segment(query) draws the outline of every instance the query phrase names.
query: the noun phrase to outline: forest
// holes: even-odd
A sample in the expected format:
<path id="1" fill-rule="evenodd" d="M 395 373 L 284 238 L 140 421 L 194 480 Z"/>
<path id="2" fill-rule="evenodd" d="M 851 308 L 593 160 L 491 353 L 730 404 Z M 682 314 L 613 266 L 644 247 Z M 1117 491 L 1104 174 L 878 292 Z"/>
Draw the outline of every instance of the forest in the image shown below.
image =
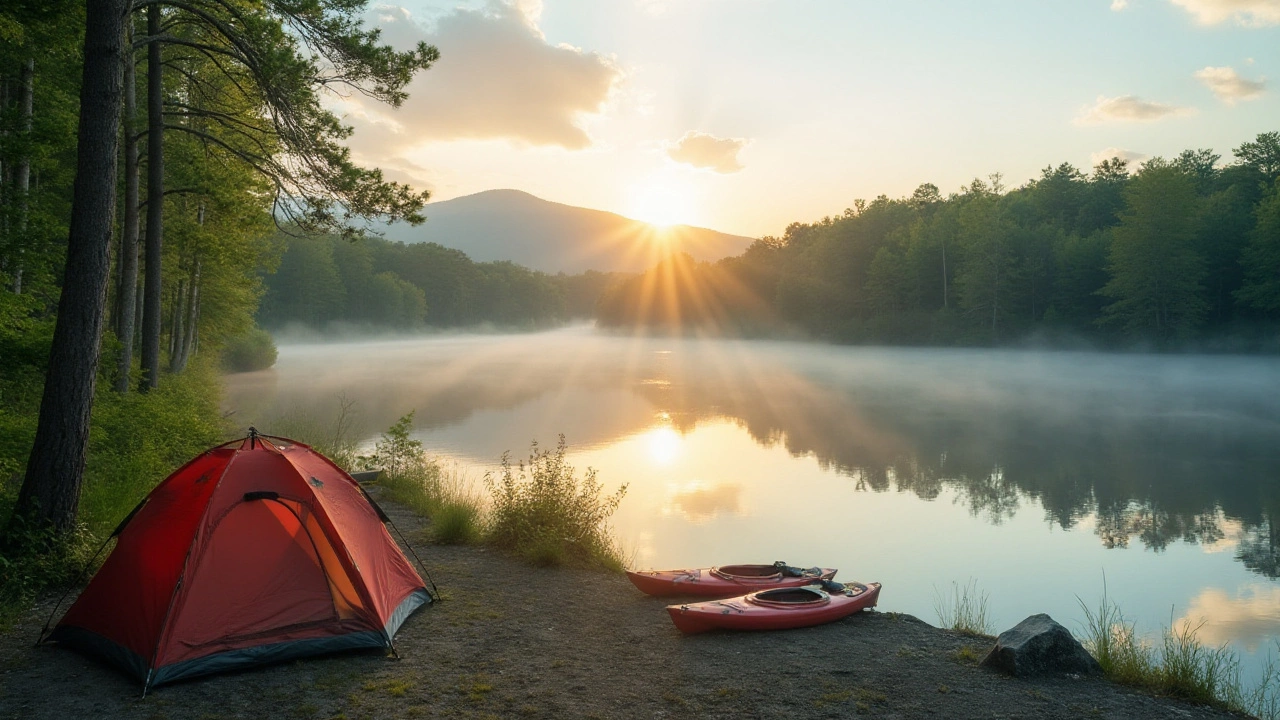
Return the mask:
<path id="1" fill-rule="evenodd" d="M 337 235 L 313 237 L 282 235 L 283 252 L 278 267 L 264 278 L 265 290 L 257 320 L 266 328 L 284 328 L 296 323 L 315 329 L 333 328 L 411 330 L 427 327 L 442 328 L 487 324 L 507 328 L 539 328 L 593 315 L 596 302 L 605 289 L 628 275 L 590 271 L 576 275 L 551 275 L 508 262 L 475 263 L 465 253 L 432 243 L 407 244 L 370 236 L 354 243 Z"/>
<path id="2" fill-rule="evenodd" d="M 276 1 L 246 4 L 217 0 L 51 0 L 0 5 L 0 626 L 45 586 L 66 582 L 124 515 L 175 467 L 225 438 L 231 427 L 219 410 L 224 359 L 256 367 L 271 363 L 275 349 L 253 320 L 264 289 L 261 278 L 281 264 L 279 235 L 340 237 L 357 243 L 369 222 L 420 222 L 427 193 L 384 179 L 380 171 L 355 164 L 344 142 L 351 132 L 325 103 L 332 93 L 353 93 L 395 107 L 404 101 L 408 82 L 438 59 L 438 50 L 424 43 L 400 52 L 363 24 L 368 3 L 330 0 Z"/>
<path id="3" fill-rule="evenodd" d="M 795 332 L 837 342 L 990 346 L 1034 339 L 1058 343 L 1084 342 L 1113 347 L 1275 349 L 1280 318 L 1280 133 L 1268 131 L 1234 149 L 1235 162 L 1225 165 L 1212 149 L 1186 150 L 1171 160 L 1155 157 L 1133 171 L 1122 158 L 1107 159 L 1087 174 L 1068 163 L 1045 168 L 1039 177 L 1013 190 L 997 174 L 944 197 L 934 184 L 921 184 L 909 198 L 858 200 L 840 216 L 790 225 L 782 237 L 762 237 L 739 256 L 708 264 L 677 256 L 605 293 L 596 312 L 601 325 L 744 333 Z"/>

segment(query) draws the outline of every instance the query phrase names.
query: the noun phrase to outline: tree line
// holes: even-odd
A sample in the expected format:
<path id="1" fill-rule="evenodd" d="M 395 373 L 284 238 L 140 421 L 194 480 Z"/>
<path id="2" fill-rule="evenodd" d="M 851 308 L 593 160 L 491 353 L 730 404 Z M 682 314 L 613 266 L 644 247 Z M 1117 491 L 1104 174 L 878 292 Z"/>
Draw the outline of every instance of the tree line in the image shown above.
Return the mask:
<path id="1" fill-rule="evenodd" d="M 590 271 L 576 275 L 548 274 L 508 262 L 473 262 L 464 252 L 432 243 L 408 244 L 370 237 L 354 243 L 336 235 L 280 237 L 283 251 L 278 267 L 264 277 L 265 293 L 257 316 L 261 326 L 278 329 L 293 323 L 321 329 L 337 323 L 408 331 L 425 327 L 458 327 L 488 323 L 508 327 L 540 327 L 593 315 L 597 299 L 605 289 L 628 275 Z"/>
<path id="2" fill-rule="evenodd" d="M 858 200 L 840 216 L 790 225 L 782 237 L 762 237 L 739 256 L 701 264 L 677 255 L 604 295 L 596 316 L 602 325 L 771 333 L 795 328 L 810 336 L 837 341 L 930 344 L 1001 344 L 1032 336 L 1085 338 L 1105 343 L 1170 347 L 1234 336 L 1273 345 L 1280 312 L 1280 133 L 1269 131 L 1234 149 L 1235 162 L 1225 165 L 1211 149 L 1187 150 L 1173 159 L 1151 158 L 1133 172 L 1122 158 L 1107 159 L 1087 174 L 1068 163 L 1045 168 L 1039 178 L 1010 191 L 996 174 L 944 197 L 936 186 L 923 183 L 909 198 Z"/>
<path id="3" fill-rule="evenodd" d="M 406 84 L 439 57 L 430 45 L 397 52 L 362 24 L 367 3 L 360 0 L 91 0 L 6 3 L 0 10 L 0 399 L 0 425 L 7 433 L 0 447 L 0 518 L 7 522 L 0 547 L 14 553 L 37 538 L 37 552 L 74 531 L 95 405 L 111 412 L 127 405 L 138 423 L 168 402 L 216 405 L 216 384 L 203 388 L 200 398 L 146 400 L 184 377 L 193 364 L 208 364 L 222 346 L 250 332 L 262 288 L 259 274 L 278 263 L 279 248 L 270 240 L 282 225 L 294 232 L 357 237 L 365 218 L 419 222 L 427 194 L 384 179 L 378 170 L 356 166 L 343 142 L 351 131 L 320 102 L 326 92 L 353 92 L 395 106 L 404 100 Z M 201 418 L 185 424 L 209 428 Z"/>

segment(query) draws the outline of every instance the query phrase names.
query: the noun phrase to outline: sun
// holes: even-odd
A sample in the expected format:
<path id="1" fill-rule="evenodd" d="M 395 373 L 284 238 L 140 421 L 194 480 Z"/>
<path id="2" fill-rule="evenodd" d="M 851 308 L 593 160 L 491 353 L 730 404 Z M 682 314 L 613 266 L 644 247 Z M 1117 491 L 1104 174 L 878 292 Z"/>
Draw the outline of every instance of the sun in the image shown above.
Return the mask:
<path id="1" fill-rule="evenodd" d="M 635 219 L 646 222 L 658 228 L 668 228 L 675 225 L 691 223 L 696 214 L 696 201 L 690 185 L 677 179 L 663 178 L 650 178 L 630 188 L 627 215 Z"/>

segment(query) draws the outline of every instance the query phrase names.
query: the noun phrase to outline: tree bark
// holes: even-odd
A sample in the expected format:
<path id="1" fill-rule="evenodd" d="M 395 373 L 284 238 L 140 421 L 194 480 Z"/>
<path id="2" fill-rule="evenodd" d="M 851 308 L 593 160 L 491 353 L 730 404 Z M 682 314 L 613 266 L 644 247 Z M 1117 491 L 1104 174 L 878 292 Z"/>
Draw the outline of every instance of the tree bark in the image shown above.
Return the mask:
<path id="1" fill-rule="evenodd" d="M 129 51 L 124 61 L 124 116 L 123 121 L 125 192 L 120 257 L 119 309 L 117 335 L 122 345 L 115 390 L 121 393 L 129 392 L 133 357 L 137 295 L 139 219 L 139 156 L 136 121 L 137 113 L 136 86 L 136 69 L 132 51 Z M 132 47 L 132 23 L 129 23 L 127 47 Z"/>
<path id="2" fill-rule="evenodd" d="M 14 294 L 21 294 L 24 268 L 24 248 L 27 242 L 26 233 L 28 225 L 31 158 L 29 144 L 18 160 L 15 175 L 15 180 L 18 209 L 18 247 L 13 272 L 12 290 Z M 34 58 L 28 58 L 21 68 L 19 79 L 19 94 L 20 129 L 26 142 L 29 143 L 32 128 L 33 110 Z"/>
<path id="3" fill-rule="evenodd" d="M 11 524 L 25 520 L 66 533 L 74 527 L 88 442 L 90 417 L 101 346 L 115 200 L 124 45 L 123 28 L 129 9 L 129 0 L 89 0 L 87 7 L 76 170 L 63 286 L 33 447 Z"/>
<path id="4" fill-rule="evenodd" d="M 148 157 L 147 217 L 145 244 L 145 271 L 142 334 L 142 379 L 139 388 L 143 393 L 157 387 L 160 367 L 160 342 L 162 329 L 161 304 L 161 257 L 163 230 L 162 219 L 164 200 L 163 124 L 163 84 L 161 60 L 161 43 L 156 39 L 161 33 L 160 7 L 154 4 L 147 7 L 148 35 L 152 38 L 147 44 L 148 62 Z"/>

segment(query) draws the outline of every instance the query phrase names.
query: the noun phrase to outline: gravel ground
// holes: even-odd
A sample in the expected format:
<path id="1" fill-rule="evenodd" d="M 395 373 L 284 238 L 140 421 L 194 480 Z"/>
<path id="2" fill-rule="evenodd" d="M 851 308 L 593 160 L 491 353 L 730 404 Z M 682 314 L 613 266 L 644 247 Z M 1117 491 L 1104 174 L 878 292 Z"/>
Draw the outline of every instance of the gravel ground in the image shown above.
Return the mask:
<path id="1" fill-rule="evenodd" d="M 54 646 L 30 646 L 53 601 L 41 604 L 0 640 L 0 718 L 381 718 L 444 717 L 475 718 L 796 718 L 865 717 L 892 718 L 1226 718 L 1239 716 L 1130 690 L 1097 678 L 1064 676 L 1020 681 L 975 666 L 991 641 L 937 629 L 911 616 L 870 611 L 821 627 L 770 633 L 710 633 L 684 638 L 671 625 L 662 600 L 641 595 L 623 577 L 566 569 L 534 569 L 503 555 L 475 547 L 419 546 L 424 521 L 399 507 L 385 507 L 414 541 L 445 599 L 412 615 L 397 636 L 399 660 L 374 651 L 317 658 L 160 687 L 142 698 L 139 683 L 98 662 Z"/>

